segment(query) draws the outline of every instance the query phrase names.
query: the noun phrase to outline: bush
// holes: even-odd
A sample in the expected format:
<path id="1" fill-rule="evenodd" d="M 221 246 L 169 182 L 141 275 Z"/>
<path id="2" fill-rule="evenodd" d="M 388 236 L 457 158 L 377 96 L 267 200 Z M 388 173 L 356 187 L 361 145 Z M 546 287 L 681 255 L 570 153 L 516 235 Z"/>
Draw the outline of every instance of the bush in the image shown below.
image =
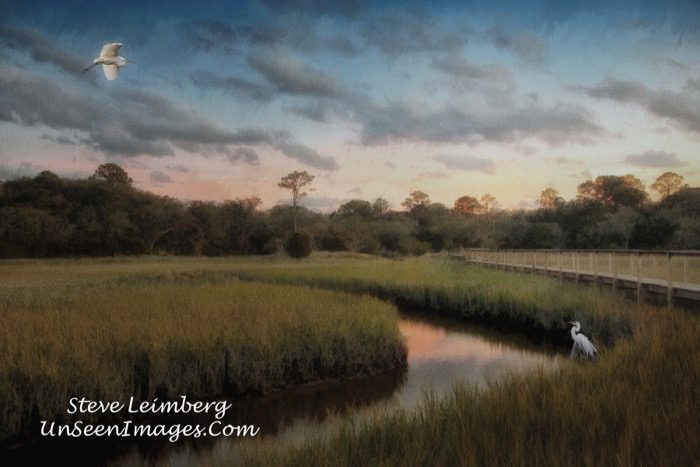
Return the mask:
<path id="1" fill-rule="evenodd" d="M 285 251 L 293 258 L 302 258 L 310 255 L 311 251 L 312 240 L 310 236 L 304 233 L 296 232 L 291 235 L 284 244 Z"/>
<path id="2" fill-rule="evenodd" d="M 329 226 L 317 239 L 318 248 L 323 251 L 348 251 L 347 243 L 352 239 L 349 233 L 334 226 Z"/>

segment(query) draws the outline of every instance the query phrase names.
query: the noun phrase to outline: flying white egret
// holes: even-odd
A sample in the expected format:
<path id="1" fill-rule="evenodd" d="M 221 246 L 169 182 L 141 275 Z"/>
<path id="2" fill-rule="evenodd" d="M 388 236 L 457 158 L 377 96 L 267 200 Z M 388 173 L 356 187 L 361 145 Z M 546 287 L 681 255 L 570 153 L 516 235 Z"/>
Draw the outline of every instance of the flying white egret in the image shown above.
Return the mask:
<path id="1" fill-rule="evenodd" d="M 94 59 L 93 64 L 83 70 L 85 72 L 98 65 L 102 65 L 104 73 L 107 79 L 111 81 L 117 78 L 120 68 L 124 67 L 127 63 L 134 63 L 134 62 L 118 55 L 118 51 L 122 47 L 123 43 L 111 43 L 103 45 L 99 57 Z"/>
<path id="2" fill-rule="evenodd" d="M 574 342 L 571 352 L 571 358 L 574 358 L 577 354 L 581 354 L 587 358 L 595 358 L 598 353 L 597 349 L 585 335 L 579 333 L 581 326 L 580 322 L 577 321 L 568 323 L 572 325 L 571 331 L 571 335 Z"/>

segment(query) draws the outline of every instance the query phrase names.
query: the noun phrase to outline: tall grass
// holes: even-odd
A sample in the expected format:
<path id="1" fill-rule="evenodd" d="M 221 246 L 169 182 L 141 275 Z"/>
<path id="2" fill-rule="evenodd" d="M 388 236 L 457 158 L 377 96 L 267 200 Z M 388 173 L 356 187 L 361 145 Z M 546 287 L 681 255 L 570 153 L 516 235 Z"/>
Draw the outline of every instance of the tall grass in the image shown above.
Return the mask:
<path id="1" fill-rule="evenodd" d="M 595 364 L 565 362 L 555 373 L 543 371 L 512 376 L 490 386 L 488 391 L 479 391 L 469 386 L 457 386 L 453 396 L 442 400 L 429 398 L 414 412 L 403 411 L 356 426 L 348 425 L 336 436 L 309 441 L 300 447 L 269 453 L 248 454 L 247 465 L 299 465 L 332 466 L 381 465 L 421 466 L 426 465 L 619 465 L 692 466 L 700 462 L 700 356 L 696 349 L 700 334 L 700 322 L 697 318 L 659 310 L 654 316 L 640 316 L 631 339 L 621 341 Z M 211 463 L 226 462 L 218 458 Z"/>
<path id="2" fill-rule="evenodd" d="M 561 284 L 548 278 L 470 266 L 440 258 L 415 258 L 402 261 L 383 259 L 345 260 L 325 260 L 321 258 L 294 265 L 282 264 L 264 267 L 252 265 L 239 271 L 238 276 L 245 279 L 307 285 L 356 293 L 366 293 L 401 304 L 455 317 L 511 327 L 523 333 L 565 342 L 570 341 L 568 320 L 582 321 L 584 330 L 593 334 L 598 341 L 607 344 L 630 333 L 629 303 L 611 291 L 600 291 L 571 284 Z"/>
<path id="3" fill-rule="evenodd" d="M 282 386 L 324 379 L 369 374 L 405 363 L 405 346 L 396 325 L 397 313 L 394 307 L 375 299 L 301 287 L 240 283 L 209 283 L 191 278 L 186 287 L 165 278 L 150 281 L 102 279 L 71 277 L 70 270 L 60 267 L 57 274 L 30 276 L 0 289 L 0 441 L 24 431 L 32 419 L 65 420 L 68 399 L 75 396 L 106 401 L 126 401 L 132 395 L 139 399 L 186 395 L 198 398 L 257 395 Z"/>

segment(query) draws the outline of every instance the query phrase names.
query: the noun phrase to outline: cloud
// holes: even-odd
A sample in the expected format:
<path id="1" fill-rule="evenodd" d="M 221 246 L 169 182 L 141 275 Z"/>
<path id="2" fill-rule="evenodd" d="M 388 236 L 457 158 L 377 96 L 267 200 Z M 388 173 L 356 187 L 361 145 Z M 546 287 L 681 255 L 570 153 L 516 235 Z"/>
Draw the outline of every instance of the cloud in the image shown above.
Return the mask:
<path id="1" fill-rule="evenodd" d="M 426 172 L 421 172 L 416 175 L 415 178 L 416 181 L 420 181 L 432 179 L 444 179 L 449 178 L 449 175 L 444 172 L 440 171 L 424 171 Z"/>
<path id="2" fill-rule="evenodd" d="M 330 51 L 346 56 L 355 56 L 360 52 L 360 48 L 352 41 L 343 36 L 319 36 L 307 18 L 300 16 L 296 16 L 292 18 L 279 19 L 271 18 L 269 23 L 259 23 L 232 25 L 223 22 L 211 20 L 183 22 L 178 25 L 178 30 L 182 38 L 194 49 L 211 53 L 230 54 L 238 52 L 243 44 L 256 49 L 262 48 L 273 49 L 284 47 L 307 52 Z"/>
<path id="3" fill-rule="evenodd" d="M 303 145 L 295 143 L 283 141 L 279 141 L 273 146 L 278 150 L 287 156 L 307 165 L 324 170 L 338 170 L 339 166 L 337 162 L 334 158 L 321 156 L 313 149 Z"/>
<path id="4" fill-rule="evenodd" d="M 195 49 L 211 52 L 216 51 L 226 53 L 230 53 L 233 51 L 232 47 L 238 38 L 236 32 L 229 26 L 221 22 L 212 20 L 202 20 L 190 22 L 182 23 L 177 27 L 184 36 Z"/>
<path id="5" fill-rule="evenodd" d="M 151 182 L 158 185 L 168 183 L 172 183 L 172 178 L 165 173 L 159 170 L 154 170 L 150 172 L 149 178 Z"/>
<path id="6" fill-rule="evenodd" d="M 662 151 L 650 151 L 652 150 L 639 154 L 626 156 L 622 162 L 638 167 L 647 168 L 672 168 L 685 166 L 687 163 L 678 159 L 675 153 L 669 153 Z"/>
<path id="7" fill-rule="evenodd" d="M 432 159 L 436 161 L 441 162 L 448 168 L 453 169 L 469 171 L 480 171 L 485 173 L 492 174 L 495 172 L 495 163 L 490 159 L 484 159 L 473 156 L 459 156 L 442 154 L 433 157 Z"/>
<path id="8" fill-rule="evenodd" d="M 250 99 L 260 102 L 270 102 L 273 98 L 276 90 L 270 86 L 253 82 L 235 76 L 221 77 L 207 71 L 198 71 L 190 74 L 189 78 L 192 83 L 199 88 L 220 90 L 232 95 Z"/>
<path id="9" fill-rule="evenodd" d="M 501 27 L 495 27 L 489 31 L 488 35 L 491 41 L 498 49 L 508 51 L 512 53 L 524 63 L 531 64 L 540 64 L 544 62 L 550 50 L 549 45 L 540 37 L 532 32 L 526 31 L 513 35 L 506 33 Z"/>
<path id="10" fill-rule="evenodd" d="M 320 102 L 310 103 L 303 105 L 290 106 L 286 109 L 295 114 L 320 123 L 324 123 L 328 121 L 328 115 L 330 111 L 330 107 L 324 103 Z"/>
<path id="11" fill-rule="evenodd" d="M 406 53 L 427 52 L 452 52 L 460 50 L 466 43 L 468 35 L 463 32 L 460 34 L 442 27 L 437 21 L 433 20 L 426 13 L 409 13 L 403 10 L 393 10 L 379 17 L 370 20 L 363 26 L 363 33 L 368 45 L 375 47 L 388 56 L 394 58 Z"/>
<path id="12" fill-rule="evenodd" d="M 299 13 L 312 16 L 339 16 L 349 18 L 355 18 L 367 9 L 366 1 L 360 0 L 326 1 L 324 0 L 261 0 L 271 12 L 294 13 Z"/>
<path id="13" fill-rule="evenodd" d="M 26 126 L 44 126 L 57 130 L 71 130 L 80 134 L 79 143 L 104 153 L 128 157 L 146 155 L 157 157 L 174 155 L 176 149 L 203 154 L 242 155 L 244 162 L 253 163 L 257 161 L 247 152 L 238 152 L 229 146 L 252 145 L 267 145 L 276 148 L 286 155 L 306 164 L 324 170 L 337 170 L 337 164 L 333 158 L 320 156 L 314 150 L 296 142 L 286 133 L 253 128 L 232 131 L 218 125 L 192 109 L 178 105 L 156 94 L 137 90 L 116 90 L 99 98 L 82 95 L 18 68 L 1 68 L 0 73 L 0 122 L 9 122 Z"/>
<path id="14" fill-rule="evenodd" d="M 493 85 L 493 83 L 504 86 L 510 89 L 514 89 L 515 83 L 511 72 L 505 68 L 499 65 L 478 65 L 466 59 L 460 55 L 453 54 L 445 58 L 434 58 L 432 62 L 432 67 L 458 80 L 466 86 L 471 87 L 475 85 Z"/>
<path id="15" fill-rule="evenodd" d="M 6 47 L 27 52 L 35 62 L 46 63 L 50 63 L 56 66 L 63 71 L 69 74 L 89 81 L 96 85 L 96 77 L 94 73 L 81 74 L 82 70 L 90 63 L 83 58 L 58 47 L 47 37 L 35 30 L 23 28 L 16 28 L 0 25 L 0 44 Z"/>
<path id="16" fill-rule="evenodd" d="M 259 157 L 256 151 L 251 148 L 245 147 L 237 147 L 228 153 L 226 157 L 231 162 L 237 162 L 242 160 L 249 164 L 254 165 L 259 164 Z"/>
<path id="17" fill-rule="evenodd" d="M 700 133 L 700 92 L 696 92 L 697 80 L 686 80 L 684 92 L 674 92 L 666 90 L 651 90 L 641 82 L 621 80 L 611 77 L 607 77 L 595 87 L 586 87 L 580 86 L 575 88 L 594 98 L 610 100 L 638 105 L 657 117 L 665 118 L 682 128 L 693 132 Z"/>
<path id="18" fill-rule="evenodd" d="M 331 212 L 337 209 L 338 206 L 343 203 L 349 200 L 346 198 L 323 197 L 305 196 L 299 201 L 301 205 L 307 208 L 322 212 Z M 289 204 L 287 202 L 283 204 Z"/>
<path id="19" fill-rule="evenodd" d="M 176 171 L 183 173 L 189 173 L 190 169 L 184 165 L 182 164 L 177 164 L 175 165 L 168 165 L 167 164 L 166 169 Z"/>
<path id="20" fill-rule="evenodd" d="M 40 137 L 43 140 L 54 142 L 59 144 L 73 146 L 77 146 L 79 143 L 73 139 L 68 137 L 62 136 L 61 135 L 55 136 L 45 134 Z"/>
<path id="21" fill-rule="evenodd" d="M 514 104 L 510 107 L 484 112 L 471 111 L 451 105 L 432 111 L 419 111 L 402 102 L 395 102 L 383 107 L 366 103 L 355 107 L 354 112 L 363 125 L 361 132 L 362 143 L 366 145 L 375 145 L 397 140 L 443 142 L 477 142 L 481 141 L 504 142 L 519 141 L 528 138 L 538 138 L 552 146 L 556 146 L 571 142 L 589 143 L 593 138 L 604 133 L 603 129 L 595 123 L 591 112 L 583 106 L 560 103 L 549 106 L 542 106 L 536 103 L 531 103 L 519 107 Z"/>
<path id="22" fill-rule="evenodd" d="M 315 69 L 309 65 L 299 61 L 288 55 L 274 53 L 264 53 L 259 55 L 251 55 L 248 60 L 249 65 L 264 77 L 281 92 L 286 94 L 330 98 L 340 98 L 344 93 L 342 86 L 335 78 Z"/>

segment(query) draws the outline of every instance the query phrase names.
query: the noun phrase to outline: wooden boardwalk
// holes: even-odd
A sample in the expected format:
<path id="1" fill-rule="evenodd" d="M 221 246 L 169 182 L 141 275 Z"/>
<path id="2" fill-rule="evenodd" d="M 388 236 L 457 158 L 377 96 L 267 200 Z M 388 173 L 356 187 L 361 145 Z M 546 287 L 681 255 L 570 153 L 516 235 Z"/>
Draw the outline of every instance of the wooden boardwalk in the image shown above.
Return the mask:
<path id="1" fill-rule="evenodd" d="M 569 269 L 555 266 L 531 264 L 525 264 L 507 261 L 508 256 L 494 252 L 485 253 L 481 252 L 476 254 L 465 253 L 454 255 L 472 264 L 514 271 L 540 274 L 556 278 L 561 281 L 566 280 L 592 284 L 596 286 L 609 286 L 617 290 L 625 290 L 633 292 L 639 302 L 652 296 L 662 298 L 670 308 L 675 300 L 700 304 L 700 284 L 687 282 L 674 281 L 669 269 L 669 279 L 663 279 L 643 277 L 640 272 L 636 275 L 586 270 L 580 270 L 576 262 L 577 269 Z"/>

